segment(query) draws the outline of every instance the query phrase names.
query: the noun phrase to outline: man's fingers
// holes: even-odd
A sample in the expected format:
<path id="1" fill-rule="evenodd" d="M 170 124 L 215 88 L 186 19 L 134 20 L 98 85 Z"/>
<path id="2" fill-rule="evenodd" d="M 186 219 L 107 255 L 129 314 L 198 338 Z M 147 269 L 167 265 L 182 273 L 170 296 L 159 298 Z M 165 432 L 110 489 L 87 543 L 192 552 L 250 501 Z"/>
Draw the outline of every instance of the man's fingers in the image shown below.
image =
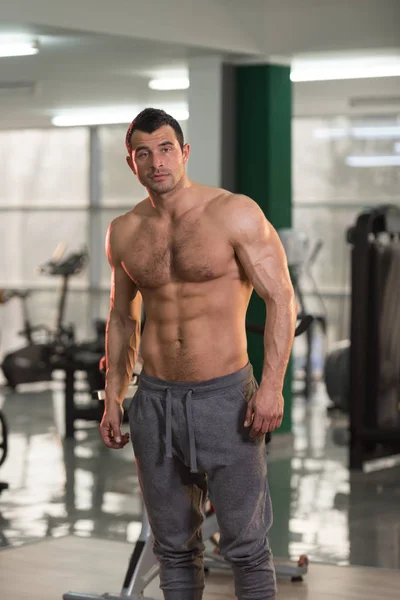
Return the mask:
<path id="1" fill-rule="evenodd" d="M 252 437 L 260 436 L 264 435 L 269 432 L 273 432 L 281 426 L 282 422 L 282 417 L 264 417 L 261 421 L 260 427 L 258 426 L 258 422 L 255 418 L 255 424 L 257 421 L 257 427 L 253 427 L 254 431 Z"/>
<path id="2" fill-rule="evenodd" d="M 264 419 L 262 428 L 261 432 L 262 434 L 266 434 L 266 433 L 274 430 L 271 427 L 273 422 L 268 420 L 269 419 Z"/>
<path id="3" fill-rule="evenodd" d="M 277 416 L 279 417 L 274 417 L 266 421 L 266 424 L 264 433 L 271 432 L 272 432 L 276 430 L 281 426 L 282 422 L 282 416 Z"/>
<path id="4" fill-rule="evenodd" d="M 102 436 L 104 442 L 107 447 L 114 449 L 120 449 L 124 447 L 129 442 L 129 434 L 126 434 L 127 437 L 123 436 L 122 435 L 121 442 L 116 442 L 112 437 L 106 436 Z"/>
<path id="5" fill-rule="evenodd" d="M 118 423 L 113 423 L 105 422 L 100 424 L 100 432 L 104 442 L 108 447 L 115 449 L 119 449 L 124 447 L 129 441 L 129 433 L 121 435 L 120 426 Z"/>
<path id="6" fill-rule="evenodd" d="M 256 414 L 255 412 L 253 424 L 252 428 L 250 432 L 250 436 L 254 438 L 258 436 L 262 428 L 263 422 L 263 418 Z"/>
<path id="7" fill-rule="evenodd" d="M 253 418 L 253 404 L 251 400 L 250 400 L 247 407 L 246 415 L 244 425 L 245 427 L 249 427 L 251 425 Z"/>
<path id="8" fill-rule="evenodd" d="M 115 442 L 119 444 L 121 441 L 121 436 L 120 423 L 118 422 L 113 422 L 109 423 L 109 431 L 113 438 Z"/>
<path id="9" fill-rule="evenodd" d="M 269 427 L 268 432 L 272 432 L 276 430 L 277 426 L 277 420 L 278 419 L 274 418 L 270 420 Z"/>

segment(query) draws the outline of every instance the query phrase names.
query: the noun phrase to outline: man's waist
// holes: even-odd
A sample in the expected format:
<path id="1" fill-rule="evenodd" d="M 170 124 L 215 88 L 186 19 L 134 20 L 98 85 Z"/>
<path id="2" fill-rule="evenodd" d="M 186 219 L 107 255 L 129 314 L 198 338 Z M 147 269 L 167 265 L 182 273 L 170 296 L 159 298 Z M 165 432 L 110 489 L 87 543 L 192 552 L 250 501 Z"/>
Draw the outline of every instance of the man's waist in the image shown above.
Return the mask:
<path id="1" fill-rule="evenodd" d="M 140 377 L 139 387 L 143 390 L 164 392 L 168 387 L 172 392 L 175 391 L 184 394 L 190 390 L 200 392 L 211 392 L 223 389 L 232 386 L 241 384 L 251 380 L 253 376 L 253 370 L 251 365 L 248 361 L 244 366 L 238 369 L 228 371 L 222 375 L 215 377 L 198 380 L 189 381 L 183 380 L 178 380 L 174 378 L 164 378 L 155 376 L 148 373 L 145 364 Z"/>

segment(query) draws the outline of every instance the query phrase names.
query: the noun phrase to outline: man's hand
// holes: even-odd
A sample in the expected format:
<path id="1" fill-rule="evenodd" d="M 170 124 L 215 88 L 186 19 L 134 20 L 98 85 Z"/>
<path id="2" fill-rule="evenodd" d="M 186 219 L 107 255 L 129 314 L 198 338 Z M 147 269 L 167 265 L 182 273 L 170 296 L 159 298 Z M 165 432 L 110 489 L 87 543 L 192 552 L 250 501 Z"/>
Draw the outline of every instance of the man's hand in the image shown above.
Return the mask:
<path id="1" fill-rule="evenodd" d="M 284 404 L 282 393 L 260 387 L 255 393 L 248 404 L 245 422 L 245 427 L 252 426 L 250 433 L 251 438 L 255 438 L 278 429 L 282 423 Z"/>
<path id="2" fill-rule="evenodd" d="M 121 427 L 124 411 L 123 407 L 118 402 L 114 401 L 115 402 L 108 402 L 107 406 L 104 411 L 103 417 L 100 426 L 100 430 L 101 436 L 104 442 L 109 448 L 120 449 L 124 447 L 129 441 L 129 435 L 128 433 L 121 435 Z"/>

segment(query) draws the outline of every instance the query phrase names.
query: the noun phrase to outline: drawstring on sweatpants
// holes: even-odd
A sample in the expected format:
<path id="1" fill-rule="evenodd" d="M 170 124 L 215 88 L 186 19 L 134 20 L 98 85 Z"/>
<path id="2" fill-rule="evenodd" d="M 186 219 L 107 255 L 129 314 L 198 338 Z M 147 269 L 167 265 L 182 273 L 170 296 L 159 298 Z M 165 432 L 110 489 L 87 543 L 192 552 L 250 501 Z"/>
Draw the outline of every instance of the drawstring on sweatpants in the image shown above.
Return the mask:
<path id="1" fill-rule="evenodd" d="M 172 397 L 170 388 L 167 388 L 166 391 L 166 448 L 166 454 L 167 458 L 172 458 Z"/>
<path id="2" fill-rule="evenodd" d="M 195 435 L 192 405 L 192 399 L 193 391 L 191 388 L 186 395 L 185 400 L 189 442 L 190 460 L 190 471 L 193 473 L 198 473 Z M 165 391 L 165 408 L 166 432 L 165 430 L 166 438 L 166 458 L 172 458 L 172 397 L 171 390 L 168 386 Z"/>
<path id="3" fill-rule="evenodd" d="M 191 388 L 186 395 L 186 412 L 188 428 L 189 439 L 190 457 L 190 470 L 193 474 L 198 472 L 197 463 L 196 446 L 194 428 L 193 414 L 192 409 L 192 399 L 193 391 Z"/>

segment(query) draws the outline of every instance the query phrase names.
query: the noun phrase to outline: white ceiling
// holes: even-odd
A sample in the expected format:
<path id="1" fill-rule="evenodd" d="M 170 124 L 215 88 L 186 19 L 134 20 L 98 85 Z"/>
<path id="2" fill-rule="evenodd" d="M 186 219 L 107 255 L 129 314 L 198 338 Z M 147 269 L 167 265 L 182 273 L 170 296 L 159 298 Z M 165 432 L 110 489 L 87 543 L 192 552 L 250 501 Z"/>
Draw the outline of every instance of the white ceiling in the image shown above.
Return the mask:
<path id="1" fill-rule="evenodd" d="M 179 105 L 186 103 L 186 91 L 158 92 L 149 89 L 148 82 L 151 78 L 167 72 L 182 74 L 187 72 L 187 60 L 192 55 L 210 54 L 207 50 L 187 48 L 181 45 L 159 43 L 108 35 L 77 32 L 41 26 L 24 26 L 20 24 L 1 24 L 0 35 L 13 32 L 30 34 L 38 40 L 40 51 L 37 55 L 21 57 L 0 58 L 0 128 L 21 128 L 35 126 L 48 126 L 52 116 L 65 110 L 89 107 L 130 106 L 154 104 Z"/>
<path id="2" fill-rule="evenodd" d="M 29 34 L 39 39 L 40 51 L 36 56 L 0 58 L 0 129 L 51 126 L 51 117 L 72 109 L 107 107 L 143 107 L 149 105 L 178 108 L 187 103 L 187 91 L 160 92 L 149 90 L 148 79 L 169 72 L 178 73 L 187 72 L 190 57 L 219 53 L 229 60 L 265 60 L 277 54 L 286 61 L 307 51 L 317 54 L 325 52 L 383 51 L 386 44 L 395 50 L 400 50 L 400 0 L 364 0 L 370 9 L 361 14 L 358 0 L 319 0 L 302 0 L 300 11 L 299 0 L 205 0 L 169 0 L 168 7 L 163 0 L 147 3 L 137 0 L 71 0 L 67 3 L 53 0 L 2 0 L 2 16 L 11 20 L 0 24 L 0 34 L 19 33 Z M 400 110 L 400 77 L 391 79 L 301 84 L 294 85 L 294 110 L 296 114 L 355 111 Z M 361 102 L 361 108 L 349 108 L 351 99 L 377 99 L 376 103 Z"/>

